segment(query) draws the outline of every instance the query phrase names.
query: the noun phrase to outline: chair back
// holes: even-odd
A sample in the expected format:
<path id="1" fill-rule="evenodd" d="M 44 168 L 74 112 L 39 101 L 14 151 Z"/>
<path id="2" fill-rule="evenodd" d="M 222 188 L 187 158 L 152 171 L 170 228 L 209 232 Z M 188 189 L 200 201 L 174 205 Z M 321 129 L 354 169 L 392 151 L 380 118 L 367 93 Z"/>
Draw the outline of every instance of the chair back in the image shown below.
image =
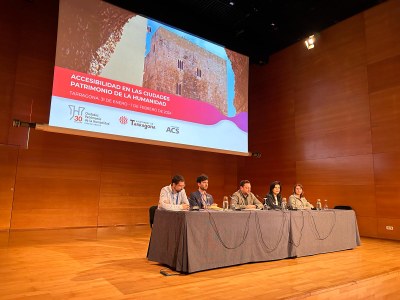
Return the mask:
<path id="1" fill-rule="evenodd" d="M 352 210 L 352 207 L 350 206 L 340 205 L 338 205 L 333 208 L 335 209 L 350 210 Z"/>
<path id="2" fill-rule="evenodd" d="M 158 207 L 159 206 L 151 206 L 149 209 L 149 219 L 150 227 L 154 226 L 153 225 L 155 212 Z"/>

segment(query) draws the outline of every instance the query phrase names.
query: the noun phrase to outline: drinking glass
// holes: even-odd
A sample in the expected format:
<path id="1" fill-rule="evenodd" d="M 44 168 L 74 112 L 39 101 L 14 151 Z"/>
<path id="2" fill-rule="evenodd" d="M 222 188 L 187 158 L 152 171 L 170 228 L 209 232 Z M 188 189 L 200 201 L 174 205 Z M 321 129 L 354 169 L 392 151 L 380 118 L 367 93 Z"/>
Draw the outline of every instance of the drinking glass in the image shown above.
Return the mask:
<path id="1" fill-rule="evenodd" d="M 229 206 L 228 197 L 225 196 L 223 199 L 223 210 L 225 211 L 229 209 Z"/>
<path id="2" fill-rule="evenodd" d="M 326 210 L 330 209 L 329 208 L 328 205 L 327 200 L 324 200 L 324 205 L 323 209 Z"/>
<path id="3" fill-rule="evenodd" d="M 286 210 L 287 208 L 287 203 L 286 198 L 282 198 L 282 201 L 281 206 L 282 210 Z"/>
<path id="4" fill-rule="evenodd" d="M 316 207 L 317 210 L 321 210 L 322 208 L 321 202 L 319 198 L 318 200 L 317 198 Z"/>

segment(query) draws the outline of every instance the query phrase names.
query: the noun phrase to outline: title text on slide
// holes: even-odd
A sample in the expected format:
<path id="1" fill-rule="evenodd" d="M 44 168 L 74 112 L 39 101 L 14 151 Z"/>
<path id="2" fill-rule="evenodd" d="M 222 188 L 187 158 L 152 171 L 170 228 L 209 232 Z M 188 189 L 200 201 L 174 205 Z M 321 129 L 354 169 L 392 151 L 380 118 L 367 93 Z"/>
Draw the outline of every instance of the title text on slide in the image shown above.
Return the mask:
<path id="1" fill-rule="evenodd" d="M 170 101 L 170 97 L 166 95 L 162 95 L 154 92 L 144 91 L 138 88 L 132 88 L 128 86 L 113 83 L 89 77 L 78 75 L 72 74 L 71 77 L 70 86 L 75 88 L 82 89 L 119 97 L 123 97 L 125 99 L 130 99 L 138 101 L 150 103 L 162 106 L 166 106 L 168 104 L 164 101 Z"/>

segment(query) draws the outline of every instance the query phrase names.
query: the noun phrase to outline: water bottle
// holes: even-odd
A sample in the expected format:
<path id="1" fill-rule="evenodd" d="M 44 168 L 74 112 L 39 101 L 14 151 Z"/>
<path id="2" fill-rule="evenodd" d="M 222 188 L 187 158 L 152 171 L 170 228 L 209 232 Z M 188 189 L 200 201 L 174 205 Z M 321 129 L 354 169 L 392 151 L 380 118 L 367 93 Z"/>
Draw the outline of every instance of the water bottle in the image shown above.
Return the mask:
<path id="1" fill-rule="evenodd" d="M 232 196 L 231 199 L 231 206 L 230 207 L 232 211 L 233 209 L 233 212 L 236 208 L 235 200 Z"/>
<path id="2" fill-rule="evenodd" d="M 281 207 L 282 210 L 287 210 L 287 203 L 286 198 L 282 198 Z"/>
<path id="3" fill-rule="evenodd" d="M 323 209 L 322 208 L 322 205 L 320 199 L 317 199 L 316 205 L 316 209 L 319 210 Z"/>
<path id="4" fill-rule="evenodd" d="M 223 209 L 224 211 L 228 210 L 229 206 L 228 198 L 229 197 L 225 196 L 223 198 Z"/>
<path id="5" fill-rule="evenodd" d="M 205 209 L 209 209 L 208 208 L 210 205 L 210 199 L 209 195 L 206 195 L 205 204 Z"/>
<path id="6" fill-rule="evenodd" d="M 267 203 L 267 198 L 264 198 L 264 210 L 269 210 L 270 208 L 268 204 Z"/>
<path id="7" fill-rule="evenodd" d="M 323 209 L 326 210 L 330 209 L 329 208 L 328 205 L 327 200 L 324 200 L 324 205 Z"/>

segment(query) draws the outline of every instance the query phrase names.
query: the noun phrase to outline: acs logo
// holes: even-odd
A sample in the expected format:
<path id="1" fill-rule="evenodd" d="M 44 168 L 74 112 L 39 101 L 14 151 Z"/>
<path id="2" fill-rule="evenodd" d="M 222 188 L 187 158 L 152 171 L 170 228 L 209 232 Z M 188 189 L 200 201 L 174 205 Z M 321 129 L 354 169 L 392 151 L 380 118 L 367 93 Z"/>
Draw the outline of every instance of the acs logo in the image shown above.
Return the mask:
<path id="1" fill-rule="evenodd" d="M 177 134 L 179 134 L 179 127 L 175 126 L 171 126 L 167 128 L 166 132 Z"/>

